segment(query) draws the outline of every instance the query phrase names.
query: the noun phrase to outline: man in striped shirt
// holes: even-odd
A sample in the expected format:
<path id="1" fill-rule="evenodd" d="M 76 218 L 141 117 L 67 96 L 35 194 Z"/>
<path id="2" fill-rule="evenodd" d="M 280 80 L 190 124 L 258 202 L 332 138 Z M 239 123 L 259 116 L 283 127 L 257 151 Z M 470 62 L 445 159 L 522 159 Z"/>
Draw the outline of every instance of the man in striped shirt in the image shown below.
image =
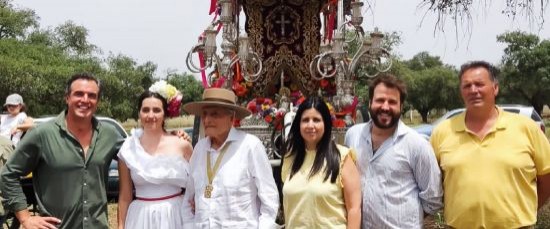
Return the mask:
<path id="1" fill-rule="evenodd" d="M 345 142 L 347 146 L 356 149 L 358 158 L 357 162 L 361 173 L 362 193 L 362 228 L 423 228 L 423 219 L 426 214 L 434 214 L 442 208 L 442 198 L 441 173 L 432 149 L 427 140 L 399 120 L 403 104 L 407 94 L 404 82 L 392 75 L 386 74 L 376 77 L 369 86 L 369 113 L 372 119 L 368 123 L 355 125 L 346 132 Z"/>

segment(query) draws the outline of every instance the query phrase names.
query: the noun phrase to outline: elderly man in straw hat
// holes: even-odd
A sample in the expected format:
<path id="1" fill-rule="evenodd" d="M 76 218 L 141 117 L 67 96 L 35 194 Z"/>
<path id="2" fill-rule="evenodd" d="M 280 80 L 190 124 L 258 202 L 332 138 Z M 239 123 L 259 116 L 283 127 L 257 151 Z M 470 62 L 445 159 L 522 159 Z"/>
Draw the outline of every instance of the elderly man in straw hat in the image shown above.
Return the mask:
<path id="1" fill-rule="evenodd" d="M 185 228 L 278 228 L 275 219 L 279 205 L 278 192 L 272 173 L 271 167 L 263 145 L 258 138 L 232 127 L 233 121 L 251 115 L 248 110 L 236 104 L 236 96 L 232 91 L 219 88 L 211 88 L 204 91 L 202 101 L 189 103 L 183 107 L 187 112 L 200 116 L 207 137 L 201 140 L 196 144 L 190 163 L 190 178 L 184 198 L 191 203 L 194 199 L 194 214 L 189 203 L 185 210 Z"/>

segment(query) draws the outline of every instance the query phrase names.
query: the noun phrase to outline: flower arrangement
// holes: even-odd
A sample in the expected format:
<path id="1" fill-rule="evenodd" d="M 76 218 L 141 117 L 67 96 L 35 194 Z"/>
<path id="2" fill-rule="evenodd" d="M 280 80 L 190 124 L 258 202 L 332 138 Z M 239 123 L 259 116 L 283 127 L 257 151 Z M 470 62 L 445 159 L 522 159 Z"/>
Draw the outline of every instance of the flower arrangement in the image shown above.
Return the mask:
<path id="1" fill-rule="evenodd" d="M 274 100 L 267 98 L 256 98 L 252 100 L 247 104 L 247 108 L 251 111 L 253 115 L 264 120 L 264 121 L 278 130 L 282 129 L 282 120 L 287 111 L 285 108 L 277 108 L 276 105 L 278 105 L 272 101 Z"/>
<path id="2" fill-rule="evenodd" d="M 165 98 L 168 104 L 168 112 L 167 116 L 171 118 L 179 116 L 180 112 L 180 108 L 182 100 L 182 95 L 180 91 L 179 91 L 172 85 L 163 80 L 159 80 L 149 87 L 149 91 L 157 93 L 163 97 L 164 98 Z"/>
<path id="3" fill-rule="evenodd" d="M 322 91 L 324 96 L 329 97 L 334 96 L 336 93 L 336 84 L 334 78 L 329 78 L 331 79 L 324 79 L 320 80 L 319 84 L 320 88 Z"/>

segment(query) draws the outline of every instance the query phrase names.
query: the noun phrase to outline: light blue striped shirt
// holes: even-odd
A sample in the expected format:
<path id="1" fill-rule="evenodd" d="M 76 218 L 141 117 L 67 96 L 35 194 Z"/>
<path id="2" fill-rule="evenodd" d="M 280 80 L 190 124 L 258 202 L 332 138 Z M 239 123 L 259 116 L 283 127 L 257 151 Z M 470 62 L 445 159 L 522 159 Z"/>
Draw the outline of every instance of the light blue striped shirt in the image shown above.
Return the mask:
<path id="1" fill-rule="evenodd" d="M 423 228 L 424 213 L 433 214 L 443 207 L 442 198 L 443 194 L 441 182 L 441 173 L 432 149 L 428 141 L 413 130 L 400 121 L 394 134 L 383 142 L 375 154 L 373 153 L 371 135 L 372 121 L 367 123 L 355 125 L 347 131 L 344 144 L 356 150 L 358 166 L 361 174 L 362 192 L 362 228 L 373 228 L 377 229 L 394 228 Z"/>

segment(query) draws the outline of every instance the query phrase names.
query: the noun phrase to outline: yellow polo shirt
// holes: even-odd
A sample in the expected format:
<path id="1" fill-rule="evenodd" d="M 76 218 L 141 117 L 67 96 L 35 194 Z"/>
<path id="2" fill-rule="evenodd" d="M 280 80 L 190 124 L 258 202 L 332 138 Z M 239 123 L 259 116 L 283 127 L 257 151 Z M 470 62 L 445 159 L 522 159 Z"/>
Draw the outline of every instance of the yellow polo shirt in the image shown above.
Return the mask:
<path id="1" fill-rule="evenodd" d="M 496 123 L 484 139 L 480 139 L 465 128 L 465 112 L 441 123 L 435 128 L 431 138 L 431 142 L 443 175 L 444 199 L 444 213 L 447 224 L 455 228 L 516 228 L 536 224 L 537 206 L 537 198 L 536 177 L 550 172 L 550 143 L 535 122 L 523 116 L 507 112 L 500 109 Z"/>

